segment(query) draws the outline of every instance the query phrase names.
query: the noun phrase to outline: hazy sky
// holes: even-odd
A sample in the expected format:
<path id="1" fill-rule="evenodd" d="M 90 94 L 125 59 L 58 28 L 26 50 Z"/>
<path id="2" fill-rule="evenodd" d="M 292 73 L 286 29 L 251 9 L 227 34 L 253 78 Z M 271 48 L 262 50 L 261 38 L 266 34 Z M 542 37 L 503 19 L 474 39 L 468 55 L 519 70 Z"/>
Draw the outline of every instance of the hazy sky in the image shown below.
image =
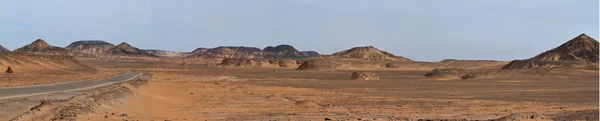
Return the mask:
<path id="1" fill-rule="evenodd" d="M 449 58 L 460 59 L 477 59 L 502 60 L 525 59 L 557 46 L 582 33 L 586 33 L 592 37 L 598 39 L 599 33 L 599 0 L 420 0 L 99 0 L 95 1 L 81 0 L 1 0 L 0 5 L 0 44 L 12 50 L 20 47 L 40 38 L 53 45 L 64 47 L 76 40 L 103 40 L 116 44 L 124 41 L 143 49 L 159 49 L 184 52 L 193 50 L 198 47 L 235 46 L 249 46 L 262 48 L 282 44 L 290 44 L 300 50 L 312 50 L 328 54 L 358 46 L 371 45 L 399 56 L 403 56 L 420 61 L 436 61 Z"/>

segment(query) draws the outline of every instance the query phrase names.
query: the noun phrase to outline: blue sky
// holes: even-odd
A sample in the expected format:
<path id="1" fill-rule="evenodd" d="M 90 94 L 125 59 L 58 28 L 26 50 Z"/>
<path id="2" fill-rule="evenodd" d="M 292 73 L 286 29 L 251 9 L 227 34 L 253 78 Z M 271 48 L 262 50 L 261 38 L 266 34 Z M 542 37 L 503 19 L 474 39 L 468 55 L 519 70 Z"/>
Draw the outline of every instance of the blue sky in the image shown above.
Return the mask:
<path id="1" fill-rule="evenodd" d="M 358 46 L 371 45 L 399 56 L 403 56 L 420 61 L 438 61 L 444 59 L 471 59 L 504 60 L 525 59 L 557 46 L 584 32 L 597 40 L 599 35 L 599 5 L 598 0 L 460 0 L 453 1 L 441 0 L 251 0 L 110 0 L 92 1 L 70 0 L 3 0 L 0 4 L 0 44 L 10 49 L 15 49 L 41 38 L 53 45 L 64 47 L 76 40 L 103 40 L 116 44 L 124 41 L 143 49 L 159 49 L 184 52 L 193 50 L 198 47 L 235 46 L 249 46 L 262 48 L 282 44 L 290 44 L 301 50 L 312 50 L 328 54 Z"/>

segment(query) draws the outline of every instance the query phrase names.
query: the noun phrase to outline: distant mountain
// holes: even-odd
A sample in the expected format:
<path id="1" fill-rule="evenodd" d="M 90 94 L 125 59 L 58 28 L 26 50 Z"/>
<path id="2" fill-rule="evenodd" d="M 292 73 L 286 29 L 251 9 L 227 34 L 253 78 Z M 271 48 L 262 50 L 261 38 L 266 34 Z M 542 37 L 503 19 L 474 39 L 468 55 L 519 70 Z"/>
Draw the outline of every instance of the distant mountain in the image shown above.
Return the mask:
<path id="1" fill-rule="evenodd" d="M 72 55 L 72 53 L 67 50 L 63 48 L 49 45 L 48 43 L 41 39 L 38 39 L 36 40 L 30 44 L 20 48 L 17 49 L 13 52 L 25 52 L 34 54 L 39 55 Z"/>
<path id="2" fill-rule="evenodd" d="M 5 48 L 1 45 L 0 46 L 0 52 L 8 52 L 11 51 Z"/>
<path id="3" fill-rule="evenodd" d="M 181 57 L 185 55 L 186 55 L 186 54 L 178 52 L 169 51 L 161 50 L 150 49 L 148 50 L 143 50 L 150 54 L 160 57 L 171 57 L 169 58 Z"/>
<path id="4" fill-rule="evenodd" d="M 81 53 L 94 54 L 100 53 L 115 47 L 115 45 L 104 41 L 98 40 L 87 40 L 83 41 L 77 41 L 72 43 L 65 48 L 66 49 L 72 52 L 77 52 Z"/>
<path id="5" fill-rule="evenodd" d="M 262 54 L 262 50 L 258 48 L 252 47 L 246 47 L 238 46 L 240 47 L 230 46 L 223 46 L 215 48 L 209 49 L 200 48 L 193 51 L 191 55 L 186 58 L 208 58 L 206 57 L 215 58 L 251 58 L 249 59 L 260 57 Z"/>
<path id="6" fill-rule="evenodd" d="M 387 52 L 383 51 L 380 50 L 372 46 L 366 46 L 362 47 L 355 47 L 351 49 L 347 50 L 346 50 L 332 54 L 333 57 L 352 58 L 356 58 L 368 60 L 391 60 L 408 61 L 412 61 L 412 60 L 400 56 L 396 56 Z"/>
<path id="7" fill-rule="evenodd" d="M 565 61 L 588 62 L 598 62 L 599 58 L 599 42 L 585 34 L 582 34 L 578 36 L 555 48 L 542 53 L 527 60 L 533 60 L 554 61 Z"/>
<path id="8" fill-rule="evenodd" d="M 321 56 L 322 55 L 315 51 L 300 51 L 300 53 L 304 53 L 303 54 L 308 56 L 311 57 L 317 56 Z"/>
<path id="9" fill-rule="evenodd" d="M 308 55 L 306 55 L 300 52 L 290 45 L 279 45 L 274 47 L 270 46 L 269 46 L 263 49 L 264 54 L 264 58 L 297 58 L 308 57 Z"/>
<path id="10" fill-rule="evenodd" d="M 123 42 L 115 47 L 101 53 L 102 56 L 122 56 L 141 57 L 158 57 L 158 56 L 150 54 L 147 52 L 139 49 L 127 43 Z"/>

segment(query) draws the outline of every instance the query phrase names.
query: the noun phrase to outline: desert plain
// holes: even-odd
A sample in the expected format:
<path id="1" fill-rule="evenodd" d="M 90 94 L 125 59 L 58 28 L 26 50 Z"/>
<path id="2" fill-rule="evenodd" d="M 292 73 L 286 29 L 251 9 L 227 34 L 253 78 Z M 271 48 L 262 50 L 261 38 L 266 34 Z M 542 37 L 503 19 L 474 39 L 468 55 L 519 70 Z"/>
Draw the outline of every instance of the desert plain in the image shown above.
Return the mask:
<path id="1" fill-rule="evenodd" d="M 166 57 L 141 50 L 125 43 L 100 52 L 82 53 L 69 48 L 58 51 L 28 52 L 24 50 L 0 53 L 0 65 L 12 67 L 15 73 L 0 75 L 0 79 L 13 78 L 9 86 L 8 80 L 0 80 L 1 89 L 37 86 L 105 79 L 128 72 L 140 73 L 133 79 L 92 88 L 0 99 L 0 120 L 23 121 L 69 120 L 90 121 L 171 121 L 238 120 L 440 120 L 490 120 L 501 121 L 520 120 L 524 121 L 569 120 L 598 120 L 599 95 L 598 52 L 598 42 L 583 34 L 558 47 L 526 60 L 508 61 L 478 60 L 459 60 L 449 59 L 437 62 L 420 62 L 387 53 L 371 46 L 354 48 L 330 55 L 310 56 L 287 46 L 268 47 L 259 51 L 227 48 L 202 49 L 191 53 L 180 53 L 174 57 Z M 41 39 L 29 45 L 39 48 L 53 48 Z"/>

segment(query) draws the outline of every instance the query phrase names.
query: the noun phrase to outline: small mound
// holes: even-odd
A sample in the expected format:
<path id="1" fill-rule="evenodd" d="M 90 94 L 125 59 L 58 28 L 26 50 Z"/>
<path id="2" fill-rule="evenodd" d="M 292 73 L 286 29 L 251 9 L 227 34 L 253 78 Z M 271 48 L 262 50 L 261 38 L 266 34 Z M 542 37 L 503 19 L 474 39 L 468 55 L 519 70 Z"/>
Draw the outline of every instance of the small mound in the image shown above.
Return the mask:
<path id="1" fill-rule="evenodd" d="M 584 63 L 576 62 L 570 62 L 550 61 L 545 61 L 527 60 L 515 60 L 502 67 L 502 69 L 544 69 L 561 68 L 565 68 L 584 67 L 585 65 Z"/>
<path id="2" fill-rule="evenodd" d="M 227 79 L 222 79 L 214 83 L 216 85 L 226 85 L 232 82 L 231 80 Z"/>
<path id="3" fill-rule="evenodd" d="M 375 73 L 371 72 L 353 72 L 351 78 L 353 80 L 379 80 L 379 75 Z"/>
<path id="4" fill-rule="evenodd" d="M 298 101 L 293 104 L 296 106 L 306 108 L 322 108 L 324 107 L 320 104 L 314 101 L 308 100 L 301 100 L 303 101 Z"/>
<path id="5" fill-rule="evenodd" d="M 296 61 L 294 60 L 279 60 L 278 62 L 278 66 L 281 67 L 296 67 L 298 66 Z"/>
<path id="6" fill-rule="evenodd" d="M 334 61 L 322 59 L 312 59 L 302 62 L 302 64 L 295 70 L 334 70 L 340 65 L 334 62 Z"/>

